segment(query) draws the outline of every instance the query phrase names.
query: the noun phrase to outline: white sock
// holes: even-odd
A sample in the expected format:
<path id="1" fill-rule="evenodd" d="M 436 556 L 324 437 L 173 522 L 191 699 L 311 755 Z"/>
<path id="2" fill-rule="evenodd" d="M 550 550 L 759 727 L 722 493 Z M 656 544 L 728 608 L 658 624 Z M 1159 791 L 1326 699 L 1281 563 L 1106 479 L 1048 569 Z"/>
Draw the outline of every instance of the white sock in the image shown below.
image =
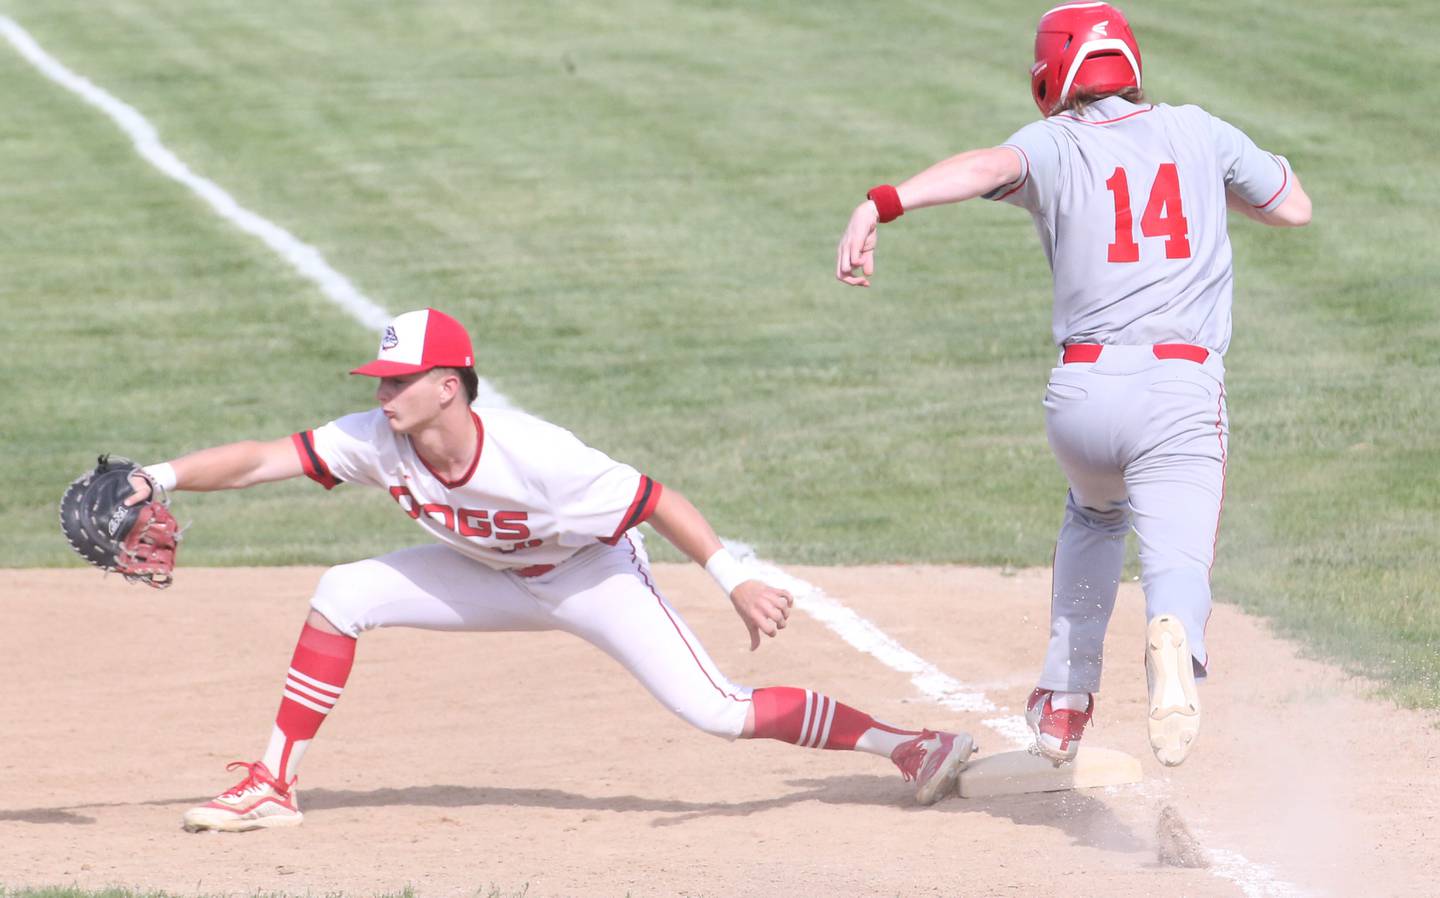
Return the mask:
<path id="1" fill-rule="evenodd" d="M 861 751 L 889 758 L 898 746 L 921 735 L 919 731 L 902 731 L 887 724 L 881 724 L 867 729 L 857 740 L 854 747 L 856 751 Z"/>
<path id="2" fill-rule="evenodd" d="M 272 734 L 262 762 L 281 784 L 288 784 L 295 776 L 295 772 L 303 755 L 309 744 L 310 739 L 291 742 L 276 724 L 272 729 Z"/>
<path id="3" fill-rule="evenodd" d="M 1068 692 L 1054 691 L 1050 699 L 1052 707 L 1057 710 L 1069 710 L 1083 712 L 1089 707 L 1090 694 L 1081 692 Z"/>

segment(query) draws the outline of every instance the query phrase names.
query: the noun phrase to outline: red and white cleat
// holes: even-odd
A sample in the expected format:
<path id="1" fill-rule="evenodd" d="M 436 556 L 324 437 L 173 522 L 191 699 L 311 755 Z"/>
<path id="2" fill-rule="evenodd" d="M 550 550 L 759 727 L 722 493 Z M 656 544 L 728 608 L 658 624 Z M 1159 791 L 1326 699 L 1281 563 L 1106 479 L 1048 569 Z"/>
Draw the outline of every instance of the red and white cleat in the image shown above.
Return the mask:
<path id="1" fill-rule="evenodd" d="M 1087 703 L 1084 710 L 1055 708 L 1053 702 L 1055 695 L 1054 691 L 1036 688 L 1027 701 L 1026 721 L 1036 738 L 1036 748 L 1040 754 L 1058 765 L 1073 760 L 1078 752 L 1080 742 L 1085 728 L 1092 719 L 1094 707 L 1093 695 L 1086 695 Z"/>
<path id="2" fill-rule="evenodd" d="M 190 809 L 184 815 L 183 828 L 190 832 L 211 831 L 241 832 L 264 828 L 295 826 L 302 822 L 303 816 L 299 810 L 293 778 L 289 784 L 281 784 L 263 763 L 234 762 L 226 766 L 227 771 L 239 768 L 247 768 L 247 776 L 240 782 L 208 803 Z"/>
<path id="3" fill-rule="evenodd" d="M 920 735 L 897 746 L 890 756 L 906 781 L 914 780 L 916 784 L 916 802 L 922 805 L 933 804 L 954 790 L 959 774 L 976 749 L 971 735 L 963 733 L 949 733 L 924 730 Z"/>

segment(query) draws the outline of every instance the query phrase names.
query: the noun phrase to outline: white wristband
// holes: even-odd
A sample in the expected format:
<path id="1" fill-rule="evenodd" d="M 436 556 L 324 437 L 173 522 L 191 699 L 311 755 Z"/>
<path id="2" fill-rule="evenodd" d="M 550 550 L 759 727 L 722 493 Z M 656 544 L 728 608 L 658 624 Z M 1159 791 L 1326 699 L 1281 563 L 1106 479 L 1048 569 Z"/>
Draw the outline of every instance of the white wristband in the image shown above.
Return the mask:
<path id="1" fill-rule="evenodd" d="M 742 563 L 722 547 L 711 556 L 705 564 L 705 569 L 728 596 L 742 583 L 755 578 L 747 571 Z"/>
<path id="2" fill-rule="evenodd" d="M 158 463 L 152 465 L 144 466 L 142 469 L 154 482 L 161 490 L 167 493 L 174 490 L 177 484 L 177 476 L 173 467 L 170 463 Z"/>

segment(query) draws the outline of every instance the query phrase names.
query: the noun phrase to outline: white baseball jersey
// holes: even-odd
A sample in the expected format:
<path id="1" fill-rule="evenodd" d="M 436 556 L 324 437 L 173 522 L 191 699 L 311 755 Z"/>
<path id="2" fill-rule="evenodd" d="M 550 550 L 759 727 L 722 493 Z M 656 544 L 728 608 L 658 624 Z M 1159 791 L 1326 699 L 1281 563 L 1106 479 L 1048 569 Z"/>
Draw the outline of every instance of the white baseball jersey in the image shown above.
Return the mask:
<path id="1" fill-rule="evenodd" d="M 430 469 L 406 436 L 394 432 L 379 408 L 340 418 L 314 430 L 292 436 L 305 473 L 328 489 L 343 481 L 385 488 L 403 511 L 440 542 L 494 569 L 509 569 L 530 575 L 562 562 L 582 548 L 600 541 L 612 544 L 652 514 L 663 489 L 660 484 L 583 443 L 569 431 L 518 411 L 486 409 L 483 418 L 470 411 L 480 441 L 469 471 L 457 481 L 447 481 Z"/>
<path id="2" fill-rule="evenodd" d="M 1260 150 L 1243 132 L 1196 106 L 1136 105 L 1112 96 L 1091 105 L 1083 114 L 1062 113 L 1023 127 L 1004 144 L 1022 160 L 1021 178 L 985 196 L 1030 210 L 1052 270 L 1054 285 L 1053 337 L 1057 345 L 1077 342 L 1140 345 L 1178 342 L 1200 345 L 1223 355 L 1231 337 L 1232 255 L 1227 233 L 1226 188 L 1262 211 L 1272 211 L 1289 195 L 1293 182 L 1286 159 Z"/>

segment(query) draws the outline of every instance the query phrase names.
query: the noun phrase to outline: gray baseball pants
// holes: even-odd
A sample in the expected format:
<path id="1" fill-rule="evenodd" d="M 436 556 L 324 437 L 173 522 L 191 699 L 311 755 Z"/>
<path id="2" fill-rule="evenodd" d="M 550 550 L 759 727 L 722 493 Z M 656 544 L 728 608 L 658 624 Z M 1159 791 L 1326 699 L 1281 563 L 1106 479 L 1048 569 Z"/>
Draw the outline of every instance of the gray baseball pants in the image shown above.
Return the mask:
<path id="1" fill-rule="evenodd" d="M 1157 358 L 1157 346 L 1104 346 L 1095 360 L 1063 362 L 1052 371 L 1044 402 L 1048 440 L 1069 485 L 1064 518 L 1055 549 L 1051 633 L 1039 688 L 1094 693 L 1100 686 L 1104 638 L 1122 574 L 1126 535 L 1132 527 L 1137 535 L 1147 620 L 1163 614 L 1175 615 L 1185 627 L 1198 678 L 1206 673 L 1205 629 L 1211 609 L 1210 573 L 1223 497 L 1229 430 L 1222 357 L 1211 351 L 1203 361 L 1194 360 L 1200 351 L 1190 346 L 1178 351 L 1187 357 Z M 1097 347 L 1087 346 L 1072 357 L 1092 356 Z M 1161 356 L 1176 352 L 1159 346 Z"/>

